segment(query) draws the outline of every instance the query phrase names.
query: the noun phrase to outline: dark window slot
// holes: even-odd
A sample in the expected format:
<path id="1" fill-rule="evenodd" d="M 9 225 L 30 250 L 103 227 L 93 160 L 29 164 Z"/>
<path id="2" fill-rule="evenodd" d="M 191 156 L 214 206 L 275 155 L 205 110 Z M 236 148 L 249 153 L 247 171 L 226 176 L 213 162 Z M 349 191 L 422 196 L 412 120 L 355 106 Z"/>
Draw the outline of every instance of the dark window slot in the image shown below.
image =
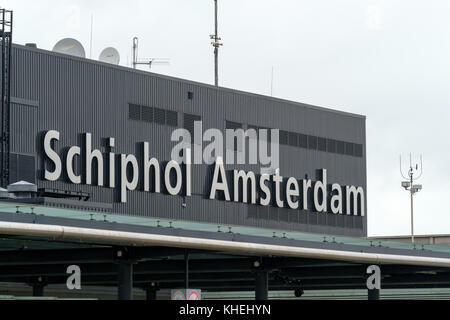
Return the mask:
<path id="1" fill-rule="evenodd" d="M 132 120 L 140 120 L 141 118 L 141 106 L 139 105 L 133 104 L 129 104 L 128 114 L 128 118 Z"/>
<path id="2" fill-rule="evenodd" d="M 350 155 L 353 156 L 354 152 L 353 147 L 354 149 L 354 144 L 352 143 L 346 142 L 345 145 L 345 153 L 346 155 Z"/>
<path id="3" fill-rule="evenodd" d="M 319 137 L 318 140 L 318 150 L 321 151 L 326 151 L 327 149 L 327 142 L 325 138 L 323 138 Z"/>
<path id="4" fill-rule="evenodd" d="M 156 108 L 154 108 L 154 122 L 158 124 L 165 124 L 166 122 L 166 111 L 162 109 Z"/>
<path id="5" fill-rule="evenodd" d="M 185 129 L 189 131 L 192 136 L 193 136 L 194 132 L 194 122 L 197 121 L 201 121 L 201 117 L 197 115 L 187 114 L 185 112 L 184 117 L 183 124 Z"/>
<path id="6" fill-rule="evenodd" d="M 243 128 L 243 125 L 240 123 L 235 122 L 231 121 L 226 121 L 226 129 L 234 129 L 234 130 Z"/>
<path id="7" fill-rule="evenodd" d="M 345 143 L 342 141 L 338 141 L 336 142 L 337 148 L 337 153 L 340 154 L 345 154 Z"/>
<path id="8" fill-rule="evenodd" d="M 288 132 L 283 130 L 279 130 L 279 143 L 284 145 L 288 145 L 289 139 L 289 134 Z"/>
<path id="9" fill-rule="evenodd" d="M 299 134 L 299 147 L 303 148 L 307 148 L 308 146 L 308 139 L 307 135 L 301 134 Z"/>
<path id="10" fill-rule="evenodd" d="M 310 149 L 317 150 L 317 137 L 315 136 L 308 136 L 308 148 Z"/>
<path id="11" fill-rule="evenodd" d="M 289 132 L 289 145 L 292 146 L 298 146 L 298 134 L 293 132 Z"/>
<path id="12" fill-rule="evenodd" d="M 178 125 L 178 117 L 177 112 L 173 111 L 166 111 L 166 124 L 169 126 L 177 127 Z"/>
<path id="13" fill-rule="evenodd" d="M 327 152 L 334 153 L 336 153 L 336 140 L 332 139 L 327 139 Z"/>
<path id="14" fill-rule="evenodd" d="M 354 155 L 358 157 L 362 157 L 363 155 L 363 148 L 362 144 L 355 144 L 354 147 Z"/>
<path id="15" fill-rule="evenodd" d="M 142 120 L 148 122 L 153 122 L 153 109 L 152 107 L 142 106 Z"/>

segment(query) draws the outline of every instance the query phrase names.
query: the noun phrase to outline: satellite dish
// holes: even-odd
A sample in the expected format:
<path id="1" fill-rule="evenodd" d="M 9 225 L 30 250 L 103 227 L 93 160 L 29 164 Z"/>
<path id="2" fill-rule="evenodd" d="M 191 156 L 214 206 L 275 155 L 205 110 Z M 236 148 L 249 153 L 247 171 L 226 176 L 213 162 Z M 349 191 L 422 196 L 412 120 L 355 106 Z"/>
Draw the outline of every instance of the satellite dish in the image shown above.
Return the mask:
<path id="1" fill-rule="evenodd" d="M 112 47 L 108 47 L 103 50 L 100 55 L 99 58 L 100 61 L 116 65 L 118 65 L 120 61 L 120 57 L 119 53 L 116 49 Z"/>
<path id="2" fill-rule="evenodd" d="M 70 38 L 66 38 L 57 42 L 54 47 L 52 51 L 54 52 L 66 54 L 78 57 L 85 58 L 85 51 L 81 43 L 78 41 L 74 39 Z"/>

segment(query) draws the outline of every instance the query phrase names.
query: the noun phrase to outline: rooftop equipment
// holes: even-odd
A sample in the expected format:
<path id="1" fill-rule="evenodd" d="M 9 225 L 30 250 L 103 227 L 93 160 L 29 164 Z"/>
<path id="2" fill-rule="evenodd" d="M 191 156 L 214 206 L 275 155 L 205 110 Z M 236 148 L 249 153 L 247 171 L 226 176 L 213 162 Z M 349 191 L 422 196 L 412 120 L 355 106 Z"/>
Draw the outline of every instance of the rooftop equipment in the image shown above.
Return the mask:
<path id="1" fill-rule="evenodd" d="M 70 55 L 78 57 L 84 58 L 86 57 L 84 48 L 83 47 L 81 43 L 75 39 L 70 38 L 66 38 L 57 42 L 53 48 L 53 52 L 61 53 Z"/>

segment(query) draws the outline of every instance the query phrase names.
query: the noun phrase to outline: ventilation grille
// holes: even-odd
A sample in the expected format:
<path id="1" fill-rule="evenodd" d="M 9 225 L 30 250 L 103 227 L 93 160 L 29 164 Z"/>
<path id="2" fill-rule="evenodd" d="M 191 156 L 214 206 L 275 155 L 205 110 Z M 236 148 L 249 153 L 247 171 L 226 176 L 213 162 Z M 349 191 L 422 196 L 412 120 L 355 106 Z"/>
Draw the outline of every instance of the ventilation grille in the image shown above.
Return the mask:
<path id="1" fill-rule="evenodd" d="M 173 111 L 166 111 L 166 124 L 170 126 L 177 127 L 178 125 L 178 117 L 177 112 Z"/>
<path id="2" fill-rule="evenodd" d="M 279 143 L 282 144 L 287 145 L 289 142 L 289 132 L 282 130 L 280 130 L 279 133 Z"/>
<path id="3" fill-rule="evenodd" d="M 279 141 L 280 145 L 285 145 L 320 151 L 358 157 L 363 157 L 363 145 L 350 142 L 341 141 L 312 135 L 307 135 L 300 133 L 283 130 L 279 130 Z M 262 129 L 264 128 L 253 125 L 248 125 L 248 128 Z M 268 130 L 270 140 L 270 129 L 269 132 Z M 231 123 L 228 120 L 227 123 Z"/>
<path id="4" fill-rule="evenodd" d="M 153 109 L 152 107 L 142 106 L 142 120 L 148 122 L 153 122 Z"/>
<path id="5" fill-rule="evenodd" d="M 141 118 L 141 109 L 140 105 L 133 104 L 129 104 L 129 109 L 128 116 L 130 120 L 140 120 Z"/>
<path id="6" fill-rule="evenodd" d="M 194 122 L 197 121 L 201 121 L 201 116 L 190 114 L 184 113 L 184 121 L 183 119 L 185 129 L 188 130 L 192 137 L 194 134 Z"/>
<path id="7" fill-rule="evenodd" d="M 243 125 L 241 123 L 230 121 L 227 120 L 226 123 L 226 129 L 239 129 L 243 128 Z"/>
<path id="8" fill-rule="evenodd" d="M 172 111 L 159 108 L 141 105 L 133 104 L 130 103 L 128 106 L 128 118 L 131 120 L 136 120 L 145 122 L 149 123 L 153 123 L 175 127 L 179 126 L 178 125 L 178 114 L 176 111 Z"/>
<path id="9" fill-rule="evenodd" d="M 166 111 L 162 109 L 156 108 L 154 108 L 154 122 L 158 124 L 165 124 L 166 122 Z"/>
<path id="10" fill-rule="evenodd" d="M 292 146 L 298 146 L 298 134 L 293 132 L 289 132 L 288 134 L 289 140 L 289 145 Z"/>
<path id="11" fill-rule="evenodd" d="M 321 151 L 327 151 L 327 140 L 324 138 L 319 137 L 318 140 L 318 150 Z"/>
<path id="12" fill-rule="evenodd" d="M 307 139 L 308 139 L 308 148 L 310 149 L 317 150 L 317 146 L 318 142 L 317 144 L 318 137 L 309 135 Z"/>
<path id="13" fill-rule="evenodd" d="M 327 139 L 327 152 L 336 153 L 336 140 L 331 139 Z"/>

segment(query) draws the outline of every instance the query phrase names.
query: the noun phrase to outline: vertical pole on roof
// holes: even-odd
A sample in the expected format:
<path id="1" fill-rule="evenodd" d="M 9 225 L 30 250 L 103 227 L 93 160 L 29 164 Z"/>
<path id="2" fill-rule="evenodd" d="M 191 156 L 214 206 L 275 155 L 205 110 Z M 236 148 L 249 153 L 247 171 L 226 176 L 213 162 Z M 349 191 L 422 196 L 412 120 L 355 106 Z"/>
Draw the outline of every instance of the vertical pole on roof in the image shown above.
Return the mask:
<path id="1" fill-rule="evenodd" d="M 214 16 L 214 34 L 210 35 L 210 39 L 213 40 L 211 43 L 214 48 L 214 61 L 215 75 L 214 82 L 215 86 L 218 86 L 218 56 L 219 46 L 223 45 L 220 41 L 221 39 L 218 35 L 218 15 L 217 0 L 214 0 L 215 15 Z"/>

